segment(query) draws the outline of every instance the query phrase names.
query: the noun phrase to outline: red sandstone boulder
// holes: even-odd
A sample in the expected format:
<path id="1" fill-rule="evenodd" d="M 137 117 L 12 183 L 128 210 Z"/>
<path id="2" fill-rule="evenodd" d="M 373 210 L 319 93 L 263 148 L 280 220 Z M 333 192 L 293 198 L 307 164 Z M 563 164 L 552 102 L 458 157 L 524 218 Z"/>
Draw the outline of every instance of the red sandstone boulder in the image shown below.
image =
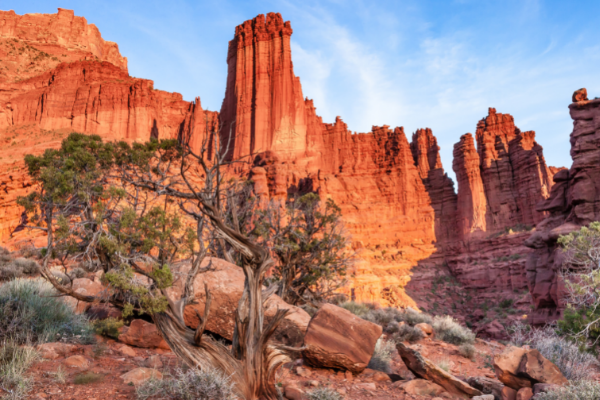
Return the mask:
<path id="1" fill-rule="evenodd" d="M 90 296 L 96 296 L 106 288 L 101 284 L 99 282 L 93 281 L 87 278 L 78 278 L 73 280 L 73 284 L 72 289 L 77 293 Z M 90 305 L 89 303 L 79 301 L 72 297 L 63 297 L 63 301 L 74 308 L 77 313 L 81 313 L 85 312 Z"/>
<path id="2" fill-rule="evenodd" d="M 399 342 L 396 347 L 399 354 L 405 364 L 415 375 L 433 382 L 443 387 L 448 392 L 455 397 L 467 399 L 476 396 L 482 395 L 482 392 L 450 374 L 422 356 L 419 352 Z"/>
<path id="3" fill-rule="evenodd" d="M 541 383 L 561 385 L 568 384 L 568 381 L 560 371 L 557 366 L 541 355 L 538 350 L 533 349 L 527 352 L 522 358 L 517 372 L 519 375 L 524 376 L 536 383 Z"/>
<path id="4" fill-rule="evenodd" d="M 379 325 L 363 320 L 346 310 L 331 304 L 325 304 L 317 312 L 311 320 L 304 338 L 304 345 L 307 349 L 303 351 L 303 358 L 310 364 L 317 367 L 347 370 L 355 374 L 359 374 L 365 369 L 371 358 L 377 341 L 382 333 L 382 329 Z"/>
<path id="5" fill-rule="evenodd" d="M 507 386 L 517 391 L 524 387 L 532 387 L 531 381 L 527 378 L 518 376 L 519 372 L 519 367 L 522 359 L 528 350 L 518 347 L 509 347 L 501 354 L 494 356 L 494 369 L 499 380 Z"/>
<path id="6" fill-rule="evenodd" d="M 200 324 L 196 312 L 203 316 L 205 303 L 205 291 L 204 286 L 206 282 L 212 296 L 212 301 L 206 329 L 222 336 L 227 339 L 231 340 L 233 336 L 235 312 L 243 292 L 245 276 L 241 268 L 224 260 L 208 257 L 203 261 L 202 268 L 211 265 L 212 269 L 205 273 L 199 274 L 194 282 L 196 304 L 188 305 L 183 312 L 186 324 L 194 329 Z M 274 316 L 278 309 L 287 309 L 289 312 L 272 337 L 273 340 L 293 346 L 300 346 L 311 317 L 304 310 L 286 303 L 278 295 L 273 295 L 265 304 L 265 318 L 267 322 Z M 171 288 L 167 289 L 170 296 L 177 299 L 181 295 L 185 278 L 190 267 L 190 263 L 181 263 L 173 267 L 174 275 L 179 277 Z"/>
<path id="7" fill-rule="evenodd" d="M 136 319 L 131 322 L 130 327 L 125 327 L 119 335 L 118 340 L 123 343 L 136 347 L 145 348 L 156 348 L 169 349 L 168 345 L 162 337 L 155 325 L 146 321 L 140 319 Z"/>

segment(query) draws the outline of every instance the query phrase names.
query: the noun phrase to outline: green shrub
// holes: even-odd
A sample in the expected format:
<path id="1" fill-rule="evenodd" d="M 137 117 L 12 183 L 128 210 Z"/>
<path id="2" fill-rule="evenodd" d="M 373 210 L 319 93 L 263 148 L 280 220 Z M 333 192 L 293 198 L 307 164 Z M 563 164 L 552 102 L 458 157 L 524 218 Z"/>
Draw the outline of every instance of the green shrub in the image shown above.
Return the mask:
<path id="1" fill-rule="evenodd" d="M 536 400 L 596 400 L 600 398 L 600 383 L 592 380 L 580 380 L 571 382 L 570 384 L 545 393 L 536 394 Z"/>
<path id="2" fill-rule="evenodd" d="M 145 400 L 154 397 L 177 400 L 238 400 L 233 391 L 233 387 L 229 377 L 216 370 L 212 369 L 200 370 L 192 368 L 185 372 L 179 369 L 174 377 L 165 377 L 161 380 L 153 379 L 148 380 L 137 388 L 136 392 L 138 400 Z"/>
<path id="3" fill-rule="evenodd" d="M 500 307 L 505 309 L 510 307 L 513 305 L 514 301 L 513 299 L 503 299 L 505 300 L 501 300 L 499 304 Z"/>
<path id="4" fill-rule="evenodd" d="M 386 373 L 390 373 L 391 369 L 390 365 L 394 351 L 396 351 L 395 347 L 395 343 L 391 341 L 386 341 L 381 338 L 376 342 L 375 350 L 368 364 L 368 368 L 375 370 L 381 371 Z"/>
<path id="5" fill-rule="evenodd" d="M 451 344 L 459 345 L 467 343 L 473 344 L 475 339 L 475 334 L 468 329 L 462 326 L 450 316 L 436 316 L 432 324 L 436 339 L 444 341 Z"/>
<path id="6" fill-rule="evenodd" d="M 120 333 L 119 330 L 125 323 L 121 320 L 112 317 L 106 319 L 93 321 L 92 324 L 96 333 L 96 334 L 113 338 L 117 339 Z"/>
<path id="7" fill-rule="evenodd" d="M 459 351 L 460 355 L 468 359 L 473 359 L 476 353 L 476 349 L 473 344 L 467 343 L 463 344 L 459 346 Z"/>
<path id="8" fill-rule="evenodd" d="M 330 388 L 319 388 L 308 392 L 306 395 L 308 400 L 342 400 L 345 398 L 336 391 Z"/>
<path id="9" fill-rule="evenodd" d="M 87 318 L 83 315 L 75 314 L 73 309 L 56 296 L 57 292 L 48 282 L 39 279 L 18 279 L 7 282 L 0 286 L 0 337 L 9 337 L 20 345 L 30 341 L 34 344 L 59 340 L 77 343 L 93 343 L 93 330 Z"/>

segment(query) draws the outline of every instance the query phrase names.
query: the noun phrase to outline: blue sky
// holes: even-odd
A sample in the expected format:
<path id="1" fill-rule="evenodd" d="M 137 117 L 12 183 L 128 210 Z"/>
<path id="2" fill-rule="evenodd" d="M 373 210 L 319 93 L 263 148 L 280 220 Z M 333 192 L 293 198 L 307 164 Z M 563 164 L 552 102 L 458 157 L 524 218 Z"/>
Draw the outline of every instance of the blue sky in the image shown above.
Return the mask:
<path id="1" fill-rule="evenodd" d="M 417 128 L 430 127 L 438 139 L 445 169 L 452 177 L 452 148 L 462 134 L 475 131 L 477 121 L 486 115 L 489 106 L 513 115 L 520 130 L 536 130 L 537 141 L 543 146 L 548 165 L 571 166 L 569 138 L 572 124 L 567 108 L 574 90 L 585 86 L 591 98 L 600 94 L 600 1 L 543 1 L 539 0 L 497 1 L 474 0 L 420 1 L 361 1 L 357 0 L 301 1 L 165 1 L 3 0 L 0 9 L 13 9 L 18 13 L 55 13 L 57 7 L 69 8 L 98 26 L 104 38 L 118 43 L 122 55 L 128 57 L 130 75 L 155 80 L 155 88 L 182 93 L 187 101 L 199 95 L 204 109 L 219 110 L 225 92 L 227 43 L 233 36 L 235 26 L 261 13 L 278 12 L 293 25 L 292 52 L 295 72 L 301 79 L 305 96 L 313 98 L 318 112 L 326 122 L 332 122 L 339 114 L 353 131 L 368 132 L 372 125 L 404 126 L 409 139 Z"/>

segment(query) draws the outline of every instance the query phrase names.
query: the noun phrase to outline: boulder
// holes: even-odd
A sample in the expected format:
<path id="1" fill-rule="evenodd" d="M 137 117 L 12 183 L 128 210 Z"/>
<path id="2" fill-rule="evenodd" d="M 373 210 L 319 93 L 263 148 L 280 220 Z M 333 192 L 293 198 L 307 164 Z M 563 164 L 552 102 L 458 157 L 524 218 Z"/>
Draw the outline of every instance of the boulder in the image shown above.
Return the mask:
<path id="1" fill-rule="evenodd" d="M 533 393 L 532 388 L 526 387 L 525 388 L 521 388 L 517 393 L 516 398 L 516 400 L 529 400 L 533 397 Z"/>
<path id="2" fill-rule="evenodd" d="M 446 391 L 442 386 L 424 379 L 415 379 L 401 384 L 400 383 L 399 388 L 409 395 L 426 396 L 436 396 L 440 395 Z"/>
<path id="3" fill-rule="evenodd" d="M 507 386 L 517 391 L 524 387 L 532 387 L 531 381 L 525 377 L 518 376 L 521 360 L 528 350 L 522 348 L 510 346 L 506 348 L 504 352 L 495 356 L 494 359 L 494 369 L 499 380 Z"/>
<path id="4" fill-rule="evenodd" d="M 93 281 L 87 278 L 78 278 L 73 280 L 73 284 L 72 289 L 77 293 L 90 296 L 94 296 L 98 294 L 106 288 L 101 284 L 99 282 Z M 89 303 L 79 301 L 72 297 L 67 296 L 63 297 L 63 301 L 75 309 L 77 313 L 81 313 L 85 312 L 90 305 Z"/>
<path id="5" fill-rule="evenodd" d="M 311 320 L 304 338 L 304 346 L 303 357 L 310 364 L 316 367 L 341 369 L 350 371 L 355 374 L 361 373 L 367 366 L 373 353 L 376 343 L 382 332 L 381 326 L 362 319 L 344 309 L 331 304 L 325 304 L 317 312 Z"/>
<path id="6" fill-rule="evenodd" d="M 508 338 L 508 334 L 507 334 L 506 330 L 502 324 L 496 320 L 494 320 L 476 329 L 476 333 L 478 337 L 482 337 L 490 339 L 499 340 L 504 340 Z"/>
<path id="7" fill-rule="evenodd" d="M 128 372 L 120 376 L 126 384 L 132 383 L 133 385 L 137 386 L 143 383 L 152 378 L 160 380 L 162 379 L 162 373 L 155 369 L 139 367 Z"/>
<path id="8" fill-rule="evenodd" d="M 516 400 L 517 392 L 517 391 L 507 386 L 506 386 L 502 389 L 501 396 L 501 400 Z"/>
<path id="9" fill-rule="evenodd" d="M 205 303 L 205 292 L 204 285 L 206 284 L 212 295 L 212 301 L 206 330 L 213 332 L 229 340 L 233 339 L 235 312 L 243 292 L 245 277 L 241 268 L 224 260 L 208 257 L 202 262 L 202 267 L 211 266 L 211 270 L 198 275 L 194 282 L 196 304 L 185 306 L 184 317 L 186 324 L 192 328 L 196 328 L 200 324 L 196 312 L 203 316 Z M 274 316 L 278 309 L 290 310 L 271 338 L 272 340 L 292 346 L 301 346 L 310 318 L 310 317 L 303 309 L 287 304 L 278 295 L 273 295 L 265 304 L 265 316 L 266 324 Z M 189 262 L 183 262 L 173 266 L 173 272 L 177 279 L 172 287 L 167 290 L 168 294 L 174 298 L 179 298 L 183 290 L 186 275 L 191 266 Z"/>
<path id="10" fill-rule="evenodd" d="M 399 354 L 405 364 L 415 375 L 433 382 L 443 387 L 448 392 L 456 397 L 463 398 L 469 398 L 483 394 L 481 391 L 471 386 L 467 383 L 455 377 L 437 366 L 425 358 L 417 351 L 409 347 L 402 343 L 397 343 L 397 349 Z"/>
<path id="11" fill-rule="evenodd" d="M 90 320 L 104 320 L 109 318 L 118 319 L 122 319 L 122 314 L 121 310 L 111 305 L 103 304 L 99 304 L 97 305 L 92 305 L 87 308 L 86 313 Z"/>
<path id="12" fill-rule="evenodd" d="M 51 343 L 47 343 L 41 344 L 36 347 L 42 359 L 48 359 L 52 360 L 56 359 L 60 357 L 65 357 L 76 349 L 76 346 L 74 345 L 58 342 Z"/>
<path id="13" fill-rule="evenodd" d="M 155 325 L 144 320 L 136 319 L 131 322 L 130 327 L 124 327 L 123 331 L 119 334 L 118 340 L 123 343 L 136 347 L 145 348 L 156 348 L 169 349 L 168 345 L 159 332 Z"/>
<path id="14" fill-rule="evenodd" d="M 519 374 L 528 378 L 536 383 L 545 383 L 559 385 L 563 385 L 568 383 L 568 381 L 560 371 L 557 366 L 541 355 L 538 350 L 533 349 L 527 352 L 522 358 L 518 370 Z"/>
<path id="15" fill-rule="evenodd" d="M 470 377 L 466 379 L 466 382 L 473 387 L 479 390 L 486 395 L 492 395 L 498 400 L 502 398 L 502 389 L 504 388 L 504 384 L 497 380 L 485 377 L 477 376 L 479 377 Z"/>

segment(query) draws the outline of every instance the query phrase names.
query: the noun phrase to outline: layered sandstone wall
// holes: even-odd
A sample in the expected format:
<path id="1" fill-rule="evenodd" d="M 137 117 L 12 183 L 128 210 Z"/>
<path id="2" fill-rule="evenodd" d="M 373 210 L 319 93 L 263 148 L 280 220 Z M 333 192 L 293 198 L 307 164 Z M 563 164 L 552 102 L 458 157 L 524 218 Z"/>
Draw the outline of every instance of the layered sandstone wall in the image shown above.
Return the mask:
<path id="1" fill-rule="evenodd" d="M 38 50 L 38 58 L 42 52 L 59 57 L 61 62 L 78 60 L 82 57 L 92 57 L 97 60 L 109 62 L 126 72 L 127 68 L 127 58 L 121 56 L 117 43 L 103 40 L 97 27 L 93 24 L 88 24 L 86 18 L 74 16 L 74 11 L 58 8 L 57 14 L 32 14 L 18 15 L 13 11 L 0 11 L 0 40 L 9 43 L 13 43 L 11 56 L 16 59 L 28 51 L 30 46 Z M 25 68 L 21 68 L 21 72 L 25 72 Z"/>
<path id="2" fill-rule="evenodd" d="M 536 231 L 525 243 L 536 251 L 527 260 L 527 277 L 535 308 L 530 321 L 535 324 L 543 323 L 558 318 L 564 307 L 564 299 L 561 292 L 561 284 L 558 278 L 558 272 L 563 262 L 561 251 L 557 247 L 557 240 L 560 235 L 567 234 L 591 222 L 600 220 L 600 146 L 600 100 L 588 100 L 584 89 L 574 93 L 573 102 L 569 107 L 571 117 L 573 121 L 573 130 L 570 135 L 572 163 L 570 169 L 559 171 L 554 177 L 555 184 L 548 199 L 538 205 L 537 211 L 549 213 L 548 217 L 538 224 Z"/>

